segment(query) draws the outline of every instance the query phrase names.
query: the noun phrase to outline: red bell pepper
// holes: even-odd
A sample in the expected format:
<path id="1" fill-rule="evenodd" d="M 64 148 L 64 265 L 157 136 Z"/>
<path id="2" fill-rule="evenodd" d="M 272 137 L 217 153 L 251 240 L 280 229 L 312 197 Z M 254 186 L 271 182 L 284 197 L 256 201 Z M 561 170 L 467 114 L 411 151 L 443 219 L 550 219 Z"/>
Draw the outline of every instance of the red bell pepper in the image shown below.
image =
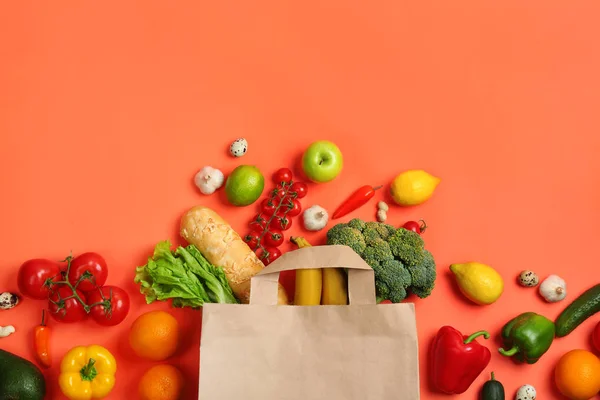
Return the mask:
<path id="1" fill-rule="evenodd" d="M 430 364 L 432 376 L 432 383 L 438 391 L 448 394 L 460 394 L 465 392 L 486 367 L 490 363 L 491 353 L 488 348 L 478 343 L 475 338 L 482 336 L 487 340 L 490 334 L 486 331 L 480 331 L 468 336 L 464 335 L 457 330 L 449 326 L 443 326 L 438 332 L 432 344 L 430 352 Z"/>

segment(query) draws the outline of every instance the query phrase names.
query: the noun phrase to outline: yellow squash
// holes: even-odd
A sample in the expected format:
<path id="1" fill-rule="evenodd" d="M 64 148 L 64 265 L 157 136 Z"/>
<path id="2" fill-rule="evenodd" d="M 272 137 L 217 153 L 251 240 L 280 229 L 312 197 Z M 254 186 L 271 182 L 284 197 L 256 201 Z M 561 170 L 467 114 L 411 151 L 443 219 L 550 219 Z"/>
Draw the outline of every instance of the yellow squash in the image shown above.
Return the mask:
<path id="1" fill-rule="evenodd" d="M 322 277 L 323 283 L 321 305 L 348 305 L 348 295 L 346 274 L 342 268 L 322 268 Z"/>

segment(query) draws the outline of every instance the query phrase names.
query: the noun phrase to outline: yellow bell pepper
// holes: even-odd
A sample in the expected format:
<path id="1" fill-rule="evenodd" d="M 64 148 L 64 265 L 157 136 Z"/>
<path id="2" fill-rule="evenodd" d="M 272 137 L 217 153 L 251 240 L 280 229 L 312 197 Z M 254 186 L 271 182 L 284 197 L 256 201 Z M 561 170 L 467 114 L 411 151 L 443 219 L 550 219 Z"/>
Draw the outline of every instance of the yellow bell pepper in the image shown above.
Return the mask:
<path id="1" fill-rule="evenodd" d="M 80 400 L 101 399 L 107 396 L 112 390 L 115 384 L 115 375 L 117 367 L 116 361 L 114 357 L 106 348 L 96 345 L 86 346 L 77 346 L 67 352 L 62 361 L 60 366 L 59 385 L 63 394 L 71 400 Z"/>

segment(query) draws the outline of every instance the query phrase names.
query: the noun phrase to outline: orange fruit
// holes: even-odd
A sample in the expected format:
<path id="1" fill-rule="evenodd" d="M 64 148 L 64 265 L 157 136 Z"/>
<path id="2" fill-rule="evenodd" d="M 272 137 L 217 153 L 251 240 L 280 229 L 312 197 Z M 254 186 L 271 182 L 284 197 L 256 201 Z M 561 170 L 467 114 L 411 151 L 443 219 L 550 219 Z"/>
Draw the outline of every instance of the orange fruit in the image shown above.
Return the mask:
<path id="1" fill-rule="evenodd" d="M 179 369 L 171 365 L 162 364 L 152 367 L 143 375 L 138 385 L 138 389 L 140 400 L 177 400 L 181 397 L 184 380 L 182 374 Z"/>
<path id="2" fill-rule="evenodd" d="M 565 353 L 560 359 L 555 368 L 555 382 L 560 392 L 565 396 L 571 400 L 588 400 L 595 396 L 600 390 L 600 359 L 595 355 L 587 350 L 577 349 Z"/>
<path id="3" fill-rule="evenodd" d="M 140 357 L 155 361 L 161 361 L 166 359 L 173 355 L 177 349 L 179 341 L 179 328 L 177 320 L 169 313 L 162 311 L 152 311 L 141 315 L 134 321 L 131 327 L 129 337 L 130 346 L 136 354 Z"/>

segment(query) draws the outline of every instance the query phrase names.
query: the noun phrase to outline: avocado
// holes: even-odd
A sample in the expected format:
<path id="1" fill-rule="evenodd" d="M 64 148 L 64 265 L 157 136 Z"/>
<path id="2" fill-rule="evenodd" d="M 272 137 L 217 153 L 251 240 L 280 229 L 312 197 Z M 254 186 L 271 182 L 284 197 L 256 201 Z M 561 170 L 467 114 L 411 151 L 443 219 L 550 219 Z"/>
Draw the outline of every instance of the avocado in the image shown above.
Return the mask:
<path id="1" fill-rule="evenodd" d="M 0 349 L 0 400 L 43 400 L 46 393 L 46 385 L 44 377 L 39 368 L 31 362 L 23 358 L 4 350 Z"/>

